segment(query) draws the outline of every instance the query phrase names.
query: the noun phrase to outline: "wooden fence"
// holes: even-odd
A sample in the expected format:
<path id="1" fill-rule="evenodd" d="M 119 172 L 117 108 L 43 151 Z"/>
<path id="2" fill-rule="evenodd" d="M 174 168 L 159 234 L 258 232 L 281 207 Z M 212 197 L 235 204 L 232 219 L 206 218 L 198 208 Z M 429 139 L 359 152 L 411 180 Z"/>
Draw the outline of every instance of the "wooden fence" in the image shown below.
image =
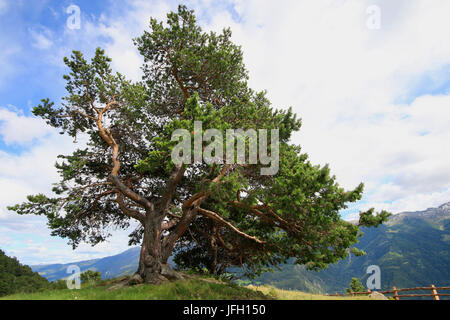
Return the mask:
<path id="1" fill-rule="evenodd" d="M 445 290 L 450 290 L 450 287 L 435 287 L 434 285 L 430 285 L 430 287 L 422 287 L 410 288 L 398 289 L 394 286 L 392 290 L 382 291 L 376 291 L 383 294 L 396 300 L 400 300 L 400 298 L 413 297 L 433 297 L 434 300 L 440 300 L 439 297 L 450 296 L 450 294 L 438 293 L 438 290 L 442 291 Z M 368 290 L 364 292 L 351 292 L 344 294 L 330 294 L 327 296 L 351 296 L 364 295 L 368 295 L 373 292 Z M 427 293 L 417 294 L 416 293 L 410 294 L 405 294 L 402 292 L 409 292 L 412 291 L 429 291 L 432 293 L 426 294 Z"/>

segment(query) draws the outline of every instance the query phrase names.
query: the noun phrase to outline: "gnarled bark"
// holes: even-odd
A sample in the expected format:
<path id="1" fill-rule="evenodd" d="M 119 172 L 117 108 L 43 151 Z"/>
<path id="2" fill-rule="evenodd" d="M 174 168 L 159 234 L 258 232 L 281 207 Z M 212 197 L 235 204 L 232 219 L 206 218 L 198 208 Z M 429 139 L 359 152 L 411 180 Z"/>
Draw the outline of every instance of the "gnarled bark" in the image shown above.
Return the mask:
<path id="1" fill-rule="evenodd" d="M 145 283 L 149 283 L 158 284 L 167 280 L 161 273 L 162 266 L 161 255 L 161 242 L 162 230 L 161 226 L 162 220 L 162 215 L 148 214 L 144 222 L 144 231 L 141 248 L 139 265 L 137 273 L 141 276 Z"/>
<path id="2" fill-rule="evenodd" d="M 170 257 L 172 250 L 163 250 L 162 246 L 163 242 L 162 231 L 163 233 L 163 220 L 164 214 L 155 212 L 152 214 L 147 214 L 144 225 L 144 232 L 143 236 L 138 269 L 136 273 L 142 278 L 145 283 L 159 284 L 169 280 L 179 280 L 183 278 L 181 274 L 172 269 L 168 263 L 168 258 Z"/>

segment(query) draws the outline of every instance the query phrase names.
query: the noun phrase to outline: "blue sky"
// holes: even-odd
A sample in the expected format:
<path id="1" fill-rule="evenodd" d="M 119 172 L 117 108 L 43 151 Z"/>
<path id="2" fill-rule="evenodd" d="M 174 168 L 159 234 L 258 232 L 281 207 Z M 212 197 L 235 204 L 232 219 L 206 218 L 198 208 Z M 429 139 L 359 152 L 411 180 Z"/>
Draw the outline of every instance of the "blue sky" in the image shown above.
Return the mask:
<path id="1" fill-rule="evenodd" d="M 345 218 L 353 220 L 358 211 L 372 207 L 398 212 L 423 209 L 450 201 L 450 76 L 450 2 L 421 0 L 375 1 L 348 0 L 291 1 L 231 0 L 227 1 L 195 0 L 183 2 L 195 10 L 203 29 L 217 31 L 228 26 L 232 28 L 234 40 L 243 47 L 251 85 L 258 90 L 267 89 L 274 105 L 281 108 L 292 106 L 303 120 L 303 128 L 292 140 L 302 145 L 313 163 L 324 164 L 328 163 L 341 184 L 349 190 L 362 181 L 367 185 L 364 199 L 342 213 Z M 22 1 L 0 0 L 0 191 L 0 247 L 26 263 L 53 263 L 101 257 L 126 250 L 127 237 L 125 232 L 116 232 L 109 242 L 94 248 L 84 245 L 73 252 L 63 239 L 50 237 L 44 221 L 38 217 L 21 217 L 7 211 L 6 206 L 23 201 L 28 193 L 51 192 L 51 183 L 58 179 L 53 166 L 57 154 L 70 152 L 76 147 L 71 140 L 58 134 L 31 115 L 30 109 L 46 96 L 57 102 L 64 94 L 63 75 L 66 71 L 61 59 L 74 49 L 81 50 L 89 57 L 99 45 L 113 58 L 113 67 L 131 79 L 139 79 L 141 59 L 132 44 L 132 39 L 144 31 L 150 17 L 163 19 L 168 11 L 176 8 L 178 1 L 149 1 L 139 0 L 117 1 Z M 81 28 L 77 30 L 68 29 L 66 8 L 76 4 L 81 10 Z M 381 14 L 380 29 L 369 29 L 367 7 L 377 5 Z"/>

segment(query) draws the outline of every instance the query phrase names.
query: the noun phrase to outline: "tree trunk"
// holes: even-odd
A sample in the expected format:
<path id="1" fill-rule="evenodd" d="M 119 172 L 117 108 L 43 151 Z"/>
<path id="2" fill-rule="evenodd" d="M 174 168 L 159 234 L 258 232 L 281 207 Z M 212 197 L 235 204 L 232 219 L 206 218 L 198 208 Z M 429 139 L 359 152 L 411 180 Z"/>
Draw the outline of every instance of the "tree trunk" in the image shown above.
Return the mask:
<path id="1" fill-rule="evenodd" d="M 163 252 L 162 247 L 162 219 L 163 221 L 162 215 L 158 216 L 152 214 L 147 216 L 144 227 L 144 231 L 138 268 L 136 274 L 140 276 L 145 283 L 158 284 L 170 280 L 179 280 L 183 278 L 181 274 L 173 270 L 167 262 L 171 252 Z"/>
<path id="2" fill-rule="evenodd" d="M 161 226 L 162 218 L 152 215 L 148 215 L 144 225 L 144 231 L 137 274 L 139 274 L 145 283 L 158 284 L 168 280 L 162 274 L 162 267 L 163 263 L 161 257 L 161 240 L 162 230 Z"/>

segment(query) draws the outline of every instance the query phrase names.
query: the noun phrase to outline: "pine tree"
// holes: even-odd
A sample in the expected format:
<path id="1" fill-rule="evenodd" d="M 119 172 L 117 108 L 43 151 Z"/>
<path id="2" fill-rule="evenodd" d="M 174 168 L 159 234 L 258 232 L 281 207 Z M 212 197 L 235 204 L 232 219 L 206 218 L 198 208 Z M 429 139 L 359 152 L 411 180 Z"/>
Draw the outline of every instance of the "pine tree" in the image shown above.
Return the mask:
<path id="1" fill-rule="evenodd" d="M 146 282 L 157 283 L 179 276 L 166 264 L 176 247 L 179 254 L 197 248 L 208 251 L 207 256 L 193 255 L 194 264 L 208 263 L 216 272 L 233 265 L 244 266 L 252 274 L 291 258 L 315 270 L 346 257 L 349 247 L 356 243 L 359 235 L 358 227 L 342 220 L 338 212 L 362 197 L 363 184 L 348 192 L 338 185 L 328 166 L 321 167 L 311 164 L 299 146 L 289 143 L 292 133 L 300 129 L 302 123 L 290 110 L 274 110 L 264 92 L 256 92 L 247 86 L 248 73 L 244 66 L 242 49 L 231 41 L 231 31 L 227 28 L 221 33 L 203 32 L 197 23 L 194 12 L 180 5 L 178 11 L 169 13 L 166 24 L 150 19 L 150 29 L 134 41 L 144 59 L 142 81 L 132 82 L 111 69 L 111 59 L 99 48 L 89 63 L 78 50 L 64 60 L 71 73 L 65 76 L 67 94 L 59 107 L 46 98 L 32 113 L 46 120 L 48 124 L 75 138 L 81 134 L 88 138 L 87 146 L 71 154 L 59 156 L 60 160 L 56 165 L 61 178 L 54 188 L 54 196 L 30 195 L 27 202 L 9 208 L 20 214 L 46 215 L 53 235 L 68 239 L 74 248 L 82 241 L 98 244 L 109 236 L 108 227 L 128 228 L 132 220 L 140 225 L 130 236 L 130 244 L 142 244 L 137 274 Z M 193 162 L 175 163 L 170 156 L 178 143 L 171 138 L 177 128 L 195 132 L 197 122 L 202 122 L 202 133 L 211 128 L 218 130 L 225 138 L 227 129 L 268 130 L 271 140 L 273 130 L 278 130 L 279 139 L 269 153 L 274 156 L 279 148 L 279 170 L 273 175 L 261 175 L 264 164 L 242 164 Z M 361 214 L 360 225 L 375 226 L 387 219 L 387 211 L 374 216 L 373 210 Z"/>

